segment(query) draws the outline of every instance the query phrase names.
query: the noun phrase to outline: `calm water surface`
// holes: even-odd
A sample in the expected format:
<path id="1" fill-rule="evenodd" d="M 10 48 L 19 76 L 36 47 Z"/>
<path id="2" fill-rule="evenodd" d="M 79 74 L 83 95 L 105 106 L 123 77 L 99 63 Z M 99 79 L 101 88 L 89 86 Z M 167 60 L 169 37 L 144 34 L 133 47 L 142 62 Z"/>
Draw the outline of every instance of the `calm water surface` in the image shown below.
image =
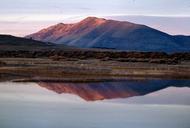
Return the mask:
<path id="1" fill-rule="evenodd" d="M 190 128 L 190 80 L 140 80 L 136 81 L 132 80 L 126 80 L 128 81 L 112 82 L 90 83 L 73 84 L 75 83 L 47 83 L 43 82 L 37 83 L 18 83 L 6 82 L 0 83 L 0 128 L 127 128 Z"/>

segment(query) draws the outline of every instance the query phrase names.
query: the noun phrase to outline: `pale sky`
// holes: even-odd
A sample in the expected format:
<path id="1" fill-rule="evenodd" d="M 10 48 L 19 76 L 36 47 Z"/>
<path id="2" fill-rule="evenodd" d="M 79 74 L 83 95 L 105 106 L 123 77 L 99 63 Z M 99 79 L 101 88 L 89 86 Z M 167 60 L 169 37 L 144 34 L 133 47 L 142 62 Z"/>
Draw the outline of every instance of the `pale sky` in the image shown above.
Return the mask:
<path id="1" fill-rule="evenodd" d="M 173 34 L 181 34 L 190 35 L 190 17 L 190 0 L 0 0 L 0 34 L 10 34 L 18 36 L 23 36 L 37 31 L 45 27 L 61 22 L 65 22 L 67 23 L 72 22 L 76 22 L 88 16 L 106 17 L 118 20 L 127 20 L 132 22 L 145 24 L 168 33 Z M 180 23 L 180 27 L 175 25 Z"/>

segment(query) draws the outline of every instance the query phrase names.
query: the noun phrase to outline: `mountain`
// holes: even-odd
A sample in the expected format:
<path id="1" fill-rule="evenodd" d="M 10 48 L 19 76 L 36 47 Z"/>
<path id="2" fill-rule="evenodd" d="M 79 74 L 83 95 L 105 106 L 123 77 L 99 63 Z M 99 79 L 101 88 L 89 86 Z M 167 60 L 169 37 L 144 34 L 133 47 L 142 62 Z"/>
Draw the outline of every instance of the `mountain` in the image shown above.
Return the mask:
<path id="1" fill-rule="evenodd" d="M 141 96 L 157 91 L 173 86 L 176 87 L 190 87 L 188 81 L 185 82 L 180 80 L 127 80 L 129 81 L 117 82 L 112 82 L 92 83 L 80 83 L 76 84 L 72 83 L 63 83 L 57 82 L 59 83 L 43 82 L 39 82 L 38 85 L 47 89 L 55 92 L 59 94 L 66 93 L 77 95 L 83 99 L 87 101 L 92 101 L 108 99 L 123 98 L 127 98 L 135 96 Z"/>
<path id="2" fill-rule="evenodd" d="M 101 48 L 112 49 L 132 51 L 151 51 L 174 52 L 185 52 L 190 51 L 190 37 L 186 36 L 173 36 L 168 34 L 149 27 L 148 26 L 136 24 L 125 21 L 120 21 L 108 20 L 101 18 L 92 17 L 88 17 L 80 22 L 73 24 L 65 24 L 61 23 L 42 30 L 36 33 L 26 36 L 26 38 L 30 38 L 41 41 L 47 42 L 51 42 L 59 44 L 64 44 L 84 48 Z"/>

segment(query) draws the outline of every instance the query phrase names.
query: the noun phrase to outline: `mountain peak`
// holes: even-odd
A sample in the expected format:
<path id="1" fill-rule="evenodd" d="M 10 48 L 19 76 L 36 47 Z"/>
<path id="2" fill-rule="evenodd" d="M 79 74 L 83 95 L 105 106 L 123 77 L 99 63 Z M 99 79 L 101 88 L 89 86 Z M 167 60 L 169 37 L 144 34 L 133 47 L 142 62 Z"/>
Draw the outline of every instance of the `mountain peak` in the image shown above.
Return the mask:
<path id="1" fill-rule="evenodd" d="M 89 23 L 93 23 L 98 25 L 106 22 L 107 20 L 103 18 L 92 17 L 88 17 L 86 18 L 80 22 Z"/>
<path id="2" fill-rule="evenodd" d="M 107 19 L 95 17 L 92 16 L 91 18 L 91 16 L 86 18 L 83 20 L 87 19 L 85 20 L 105 20 Z"/>
<path id="3" fill-rule="evenodd" d="M 66 24 L 63 23 L 60 23 L 56 24 L 56 26 L 61 26 Z"/>

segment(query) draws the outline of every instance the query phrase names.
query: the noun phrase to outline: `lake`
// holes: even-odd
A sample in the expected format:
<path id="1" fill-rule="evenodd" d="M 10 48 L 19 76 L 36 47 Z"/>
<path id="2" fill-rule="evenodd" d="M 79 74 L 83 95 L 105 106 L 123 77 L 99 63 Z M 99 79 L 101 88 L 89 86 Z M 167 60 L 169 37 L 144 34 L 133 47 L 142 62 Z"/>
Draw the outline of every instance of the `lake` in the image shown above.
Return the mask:
<path id="1" fill-rule="evenodd" d="M 190 80 L 172 80 L 154 79 L 148 80 L 144 80 L 130 80 L 111 82 L 81 83 L 63 83 L 59 82 L 55 83 L 42 82 L 34 83 L 24 83 L 2 82 L 0 84 L 0 128 L 190 128 Z"/>

